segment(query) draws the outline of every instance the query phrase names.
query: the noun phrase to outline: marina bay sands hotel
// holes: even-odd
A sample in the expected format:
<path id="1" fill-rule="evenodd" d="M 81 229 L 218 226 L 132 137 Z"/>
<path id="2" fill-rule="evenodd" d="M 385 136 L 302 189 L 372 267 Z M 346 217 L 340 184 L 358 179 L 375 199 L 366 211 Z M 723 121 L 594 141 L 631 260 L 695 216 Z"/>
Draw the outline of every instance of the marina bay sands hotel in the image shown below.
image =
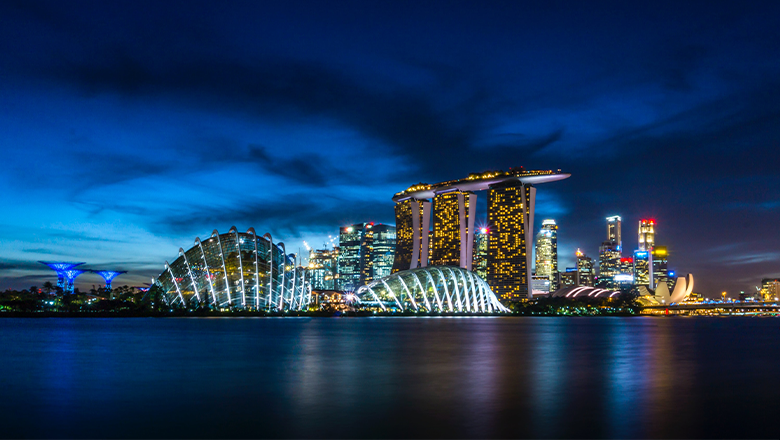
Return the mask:
<path id="1" fill-rule="evenodd" d="M 569 178 L 571 174 L 545 170 L 527 171 L 521 168 L 511 168 L 508 172 L 490 171 L 480 174 L 470 174 L 467 178 L 432 184 L 417 184 L 394 195 L 397 238 L 393 272 L 433 265 L 457 266 L 472 270 L 477 192 L 487 190 L 488 202 L 487 212 L 488 232 L 487 283 L 502 301 L 511 301 L 532 296 L 530 287 L 532 262 L 534 211 L 536 190 L 535 185 Z"/>

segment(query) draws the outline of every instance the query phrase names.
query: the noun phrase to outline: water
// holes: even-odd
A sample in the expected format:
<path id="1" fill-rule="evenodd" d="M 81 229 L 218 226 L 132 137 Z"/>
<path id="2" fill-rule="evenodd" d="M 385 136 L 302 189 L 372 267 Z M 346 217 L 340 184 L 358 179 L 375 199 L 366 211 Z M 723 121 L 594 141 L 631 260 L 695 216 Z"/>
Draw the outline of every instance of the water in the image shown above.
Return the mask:
<path id="1" fill-rule="evenodd" d="M 769 318 L 312 318 L 52 319 L 0 319 L 0 435 L 4 437 L 370 437 L 778 437 L 780 349 L 780 320 Z"/>

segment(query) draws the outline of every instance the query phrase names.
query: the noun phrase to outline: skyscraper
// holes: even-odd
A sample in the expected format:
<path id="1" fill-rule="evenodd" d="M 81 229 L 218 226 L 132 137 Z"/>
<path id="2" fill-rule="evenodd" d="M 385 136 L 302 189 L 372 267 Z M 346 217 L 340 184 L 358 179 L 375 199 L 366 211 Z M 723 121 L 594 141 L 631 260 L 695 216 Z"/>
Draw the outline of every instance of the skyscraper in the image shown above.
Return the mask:
<path id="1" fill-rule="evenodd" d="M 668 283 L 668 277 L 667 246 L 654 246 L 653 250 L 651 251 L 653 268 L 653 281 L 652 288 L 655 289 L 661 283 Z"/>
<path id="2" fill-rule="evenodd" d="M 504 301 L 515 301 L 525 298 L 532 298 L 530 253 L 533 243 L 533 222 L 536 188 L 518 181 L 508 181 L 489 186 L 488 193 L 488 220 L 490 231 L 488 250 L 488 283 L 499 298 Z"/>
<path id="3" fill-rule="evenodd" d="M 486 228 L 481 228 L 475 235 L 472 270 L 484 280 L 487 280 L 487 266 L 488 250 L 489 230 Z"/>
<path id="4" fill-rule="evenodd" d="M 637 250 L 644 251 L 652 251 L 653 247 L 655 243 L 654 234 L 655 236 L 654 227 L 654 220 L 643 219 L 639 221 L 638 240 L 639 245 Z"/>
<path id="5" fill-rule="evenodd" d="M 652 270 L 653 266 L 652 259 L 652 252 L 638 250 L 634 252 L 633 263 L 634 284 L 639 285 L 644 285 L 652 288 L 651 283 L 653 276 Z"/>
<path id="6" fill-rule="evenodd" d="M 310 283 L 313 290 L 333 290 L 337 287 L 335 283 L 336 279 L 338 256 L 338 248 L 329 249 L 311 250 L 309 256 L 309 263 L 307 267 L 307 273 L 306 278 Z"/>
<path id="7" fill-rule="evenodd" d="M 536 276 L 546 276 L 550 281 L 550 291 L 557 290 L 558 269 L 557 240 L 558 227 L 554 219 L 547 219 L 542 221 L 542 226 L 540 232 L 536 235 L 535 256 L 535 270 Z"/>
<path id="8" fill-rule="evenodd" d="M 445 265 L 462 267 L 471 270 L 473 255 L 473 249 L 476 196 L 473 192 L 451 191 L 438 194 L 433 198 L 433 242 L 431 246 L 431 255 L 430 259 L 431 265 Z"/>
<path id="9" fill-rule="evenodd" d="M 340 227 L 339 244 L 338 277 L 337 289 L 342 290 L 355 289 L 371 280 L 372 266 L 370 256 L 370 251 L 373 244 L 373 226 L 369 223 L 360 223 L 347 226 Z"/>
<path id="10" fill-rule="evenodd" d="M 612 216 L 606 218 L 607 222 L 607 240 L 615 243 L 616 248 L 618 252 L 622 252 L 622 234 L 621 230 L 622 220 L 620 216 Z"/>
<path id="11" fill-rule="evenodd" d="M 594 284 L 595 273 L 593 260 L 578 249 L 576 253 L 577 261 L 577 269 L 579 281 L 579 285 L 592 287 Z"/>
<path id="12" fill-rule="evenodd" d="M 620 267 L 621 253 L 615 241 L 609 240 L 602 242 L 602 243 L 599 249 L 599 267 L 598 286 L 604 288 L 615 288 L 614 278 L 620 271 Z"/>
<path id="13" fill-rule="evenodd" d="M 370 250 L 370 255 L 372 270 L 371 279 L 378 279 L 390 275 L 393 267 L 397 235 L 395 226 L 383 224 L 373 225 L 373 244 Z"/>

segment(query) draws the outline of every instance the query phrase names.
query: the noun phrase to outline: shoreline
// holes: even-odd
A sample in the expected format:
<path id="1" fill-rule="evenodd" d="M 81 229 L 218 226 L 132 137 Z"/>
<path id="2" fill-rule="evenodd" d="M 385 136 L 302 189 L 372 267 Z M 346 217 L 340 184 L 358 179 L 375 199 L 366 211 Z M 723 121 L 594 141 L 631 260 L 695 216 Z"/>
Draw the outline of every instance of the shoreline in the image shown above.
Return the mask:
<path id="1" fill-rule="evenodd" d="M 595 317 L 628 317 L 651 316 L 647 315 L 624 313 L 618 313 L 606 315 L 573 315 L 496 313 L 492 314 L 480 313 L 437 313 L 433 314 L 419 313 L 375 313 L 371 312 L 363 313 L 303 312 L 274 313 L 258 312 L 212 312 L 162 313 L 112 312 L 0 312 L 0 319 L 5 318 L 185 318 L 190 317 L 195 318 L 208 317 L 231 318 L 262 317 L 271 318 L 290 317 L 299 318 L 303 317 L 314 318 L 359 318 L 382 317 L 513 317 L 558 317 L 562 318 Z"/>

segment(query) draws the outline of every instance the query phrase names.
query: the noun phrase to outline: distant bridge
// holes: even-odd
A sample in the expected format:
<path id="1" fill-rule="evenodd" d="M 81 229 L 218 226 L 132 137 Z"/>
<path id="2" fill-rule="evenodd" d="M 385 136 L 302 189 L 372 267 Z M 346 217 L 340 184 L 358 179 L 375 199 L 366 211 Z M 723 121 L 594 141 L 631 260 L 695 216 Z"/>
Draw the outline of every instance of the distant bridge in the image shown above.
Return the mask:
<path id="1" fill-rule="evenodd" d="M 772 302 L 745 302 L 723 303 L 695 303 L 652 306 L 645 307 L 641 310 L 643 314 L 668 314 L 687 314 L 731 315 L 780 315 L 780 303 L 774 301 Z"/>

